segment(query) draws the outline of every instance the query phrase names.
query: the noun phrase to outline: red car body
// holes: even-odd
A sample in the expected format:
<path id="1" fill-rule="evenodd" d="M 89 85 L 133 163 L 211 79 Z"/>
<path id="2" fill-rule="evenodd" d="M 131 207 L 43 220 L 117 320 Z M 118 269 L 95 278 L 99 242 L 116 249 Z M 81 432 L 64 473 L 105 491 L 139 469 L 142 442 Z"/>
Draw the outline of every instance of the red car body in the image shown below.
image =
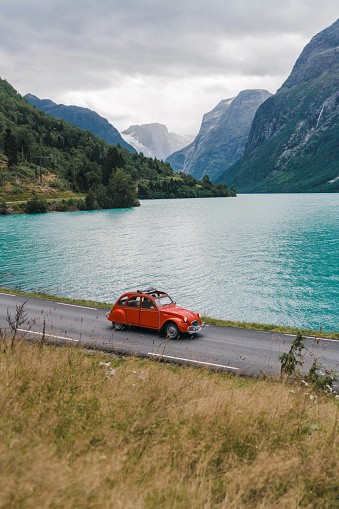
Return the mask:
<path id="1" fill-rule="evenodd" d="M 173 301 L 167 293 L 151 288 L 123 294 L 117 301 L 110 312 L 106 315 L 108 320 L 112 322 L 114 328 L 118 330 L 127 325 L 134 325 L 163 331 L 169 339 L 177 339 L 181 333 L 186 333 L 193 334 L 199 332 L 204 329 L 206 322 L 202 323 L 200 315 L 179 307 Z"/>

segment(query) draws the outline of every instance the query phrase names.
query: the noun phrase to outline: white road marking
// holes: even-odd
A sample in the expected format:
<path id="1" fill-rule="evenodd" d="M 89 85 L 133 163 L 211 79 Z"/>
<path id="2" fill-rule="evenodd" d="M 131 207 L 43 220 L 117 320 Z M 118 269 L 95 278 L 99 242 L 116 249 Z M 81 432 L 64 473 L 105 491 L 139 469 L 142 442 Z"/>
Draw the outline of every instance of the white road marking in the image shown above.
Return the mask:
<path id="1" fill-rule="evenodd" d="M 46 334 L 45 332 L 45 336 L 54 338 L 67 340 L 71 341 L 78 342 L 79 340 L 71 338 L 60 336 L 53 335 L 51 334 Z M 33 334 L 39 335 L 43 335 L 43 333 L 39 332 L 32 331 L 28 330 L 20 329 L 18 327 L 17 331 Z"/>
<path id="2" fill-rule="evenodd" d="M 3 295 L 13 297 L 17 297 L 17 295 L 4 293 L 0 292 L 0 295 Z"/>
<path id="3" fill-rule="evenodd" d="M 306 336 L 307 338 L 312 339 L 317 339 L 321 341 L 324 341 L 335 342 L 339 343 L 339 340 L 335 339 L 325 338 L 320 338 L 322 337 L 319 338 L 314 336 L 310 337 Z"/>
<path id="4" fill-rule="evenodd" d="M 205 365 L 217 367 L 220 367 L 234 370 L 238 370 L 241 368 L 238 368 L 230 366 L 217 364 L 201 361 L 171 356 L 153 353 L 149 352 L 147 355 L 170 359 L 179 360 L 193 363 Z"/>
<path id="5" fill-rule="evenodd" d="M 204 341 L 215 342 L 225 344 L 233 345 L 238 346 L 242 346 L 254 348 L 263 350 L 267 351 L 267 347 L 262 347 L 255 345 L 251 345 L 240 343 L 237 340 L 236 342 L 228 341 L 213 339 L 204 338 Z"/>
<path id="6" fill-rule="evenodd" d="M 329 338 L 325 338 L 316 336 L 302 336 L 306 338 L 306 339 L 310 339 L 312 340 L 316 339 L 321 341 L 338 342 L 338 340 Z M 296 334 L 281 333 L 283 334 L 283 335 L 292 337 L 296 337 Z"/>
<path id="7" fill-rule="evenodd" d="M 97 308 L 86 306 L 76 305 L 67 303 L 57 302 L 56 302 L 57 304 L 62 305 L 74 307 L 85 309 L 89 309 L 96 310 Z"/>

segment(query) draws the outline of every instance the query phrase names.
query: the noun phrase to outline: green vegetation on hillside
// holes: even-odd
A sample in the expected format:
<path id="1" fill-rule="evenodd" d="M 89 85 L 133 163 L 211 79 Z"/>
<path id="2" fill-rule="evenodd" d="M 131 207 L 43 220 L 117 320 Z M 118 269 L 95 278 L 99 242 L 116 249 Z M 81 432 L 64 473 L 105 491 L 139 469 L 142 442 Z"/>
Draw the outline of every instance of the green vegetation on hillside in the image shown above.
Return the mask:
<path id="1" fill-rule="evenodd" d="M 336 508 L 339 502 L 339 490 L 336 471 L 339 452 L 338 417 L 339 405 L 334 395 L 318 391 L 311 385 L 262 379 L 256 380 L 194 368 L 163 364 L 152 361 L 104 355 L 69 346 L 58 348 L 46 345 L 42 339 L 32 346 L 17 337 L 13 343 L 2 334 L 0 356 L 0 454 L 1 478 L 0 505 L 7 508 L 70 507 L 179 508 L 186 509 L 207 508 Z"/>
<path id="2" fill-rule="evenodd" d="M 41 112 L 18 94 L 11 85 L 4 80 L 0 80 L 0 195 L 1 211 L 8 212 L 12 208 L 25 212 L 43 212 L 47 210 L 70 210 L 81 209 L 85 210 L 135 206 L 139 204 L 138 198 L 167 198 L 235 195 L 235 190 L 228 191 L 227 186 L 222 184 L 215 186 L 208 179 L 202 182 L 175 174 L 168 163 L 145 157 L 141 154 L 132 154 L 119 145 L 115 146 L 109 145 L 91 133 Z M 25 203 L 7 204 L 7 209 L 3 202 L 21 202 Z"/>

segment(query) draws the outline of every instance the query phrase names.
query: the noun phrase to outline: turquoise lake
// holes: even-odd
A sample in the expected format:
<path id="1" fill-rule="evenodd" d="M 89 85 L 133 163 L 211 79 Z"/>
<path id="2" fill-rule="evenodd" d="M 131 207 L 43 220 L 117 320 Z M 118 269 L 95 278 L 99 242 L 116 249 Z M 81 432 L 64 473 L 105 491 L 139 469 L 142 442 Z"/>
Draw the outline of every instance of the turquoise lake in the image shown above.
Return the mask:
<path id="1" fill-rule="evenodd" d="M 216 318 L 270 323 L 332 331 L 339 331 L 339 196 L 335 194 L 277 194 L 273 195 L 240 195 L 236 198 L 216 198 L 142 201 L 139 208 L 32 215 L 0 216 L 0 287 L 42 292 L 64 297 L 113 302 L 125 291 L 153 286 L 168 292 L 179 305 Z"/>

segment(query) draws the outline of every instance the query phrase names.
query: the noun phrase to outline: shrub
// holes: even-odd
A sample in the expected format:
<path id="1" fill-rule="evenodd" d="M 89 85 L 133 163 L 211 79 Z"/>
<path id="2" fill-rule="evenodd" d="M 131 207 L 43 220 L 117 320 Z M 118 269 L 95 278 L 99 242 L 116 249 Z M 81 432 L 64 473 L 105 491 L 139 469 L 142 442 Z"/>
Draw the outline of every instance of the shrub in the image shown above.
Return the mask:
<path id="1" fill-rule="evenodd" d="M 85 199 L 85 204 L 86 210 L 95 210 L 99 208 L 98 203 L 95 197 L 95 196 L 94 192 L 90 190 L 86 196 Z"/>
<path id="2" fill-rule="evenodd" d="M 29 214 L 42 213 L 46 213 L 48 209 L 47 202 L 46 200 L 40 199 L 36 196 L 29 200 L 27 202 L 25 208 L 25 212 Z"/>
<path id="3" fill-rule="evenodd" d="M 3 202 L 0 202 L 0 215 L 5 215 L 9 214 L 9 212 L 7 204 L 5 201 L 1 201 Z"/>

